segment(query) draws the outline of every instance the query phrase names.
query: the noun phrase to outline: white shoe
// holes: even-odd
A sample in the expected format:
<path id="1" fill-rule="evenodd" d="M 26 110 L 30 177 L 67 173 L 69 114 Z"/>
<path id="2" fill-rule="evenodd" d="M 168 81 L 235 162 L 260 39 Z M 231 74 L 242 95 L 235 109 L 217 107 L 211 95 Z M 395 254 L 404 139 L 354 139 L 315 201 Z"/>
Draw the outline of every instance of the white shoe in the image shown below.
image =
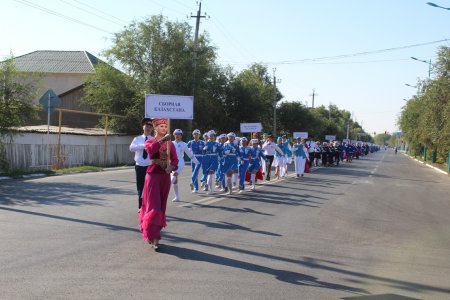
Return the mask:
<path id="1" fill-rule="evenodd" d="M 194 186 L 191 182 L 190 184 L 190 188 L 192 192 L 194 190 Z"/>
<path id="2" fill-rule="evenodd" d="M 205 184 L 203 188 L 204 191 L 208 191 L 208 184 Z"/>
<path id="3" fill-rule="evenodd" d="M 243 193 L 244 191 L 242 188 L 241 191 L 240 189 L 238 193 Z"/>
<path id="4" fill-rule="evenodd" d="M 251 189 L 251 191 L 255 191 L 255 186 L 252 186 Z"/>
<path id="5" fill-rule="evenodd" d="M 213 193 L 213 192 L 209 190 L 209 192 L 208 190 L 206 194 L 208 195 L 212 195 Z"/>
<path id="6" fill-rule="evenodd" d="M 180 202 L 179 198 L 175 197 L 176 198 L 172 199 L 172 202 Z"/>
<path id="7" fill-rule="evenodd" d="M 198 190 L 194 189 L 193 191 L 192 189 L 192 193 L 198 193 Z"/>
<path id="8" fill-rule="evenodd" d="M 232 193 L 232 189 L 230 187 L 228 190 L 228 195 L 231 195 Z"/>
<path id="9" fill-rule="evenodd" d="M 201 188 L 203 188 L 206 184 L 206 182 L 202 181 L 201 184 Z"/>
<path id="10" fill-rule="evenodd" d="M 154 240 L 152 244 L 153 247 L 155 251 L 159 249 L 159 240 Z"/>

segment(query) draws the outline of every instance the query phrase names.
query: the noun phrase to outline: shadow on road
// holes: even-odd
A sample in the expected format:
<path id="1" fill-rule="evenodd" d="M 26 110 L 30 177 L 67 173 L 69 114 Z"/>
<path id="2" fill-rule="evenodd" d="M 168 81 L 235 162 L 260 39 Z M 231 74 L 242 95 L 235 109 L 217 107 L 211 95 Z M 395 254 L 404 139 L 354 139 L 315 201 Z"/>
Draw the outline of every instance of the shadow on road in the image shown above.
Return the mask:
<path id="1" fill-rule="evenodd" d="M 249 213 L 258 215 L 269 216 L 274 216 L 273 214 L 257 211 L 253 209 L 244 207 L 245 208 L 230 207 L 214 205 L 209 204 L 195 203 L 190 203 L 189 207 L 204 208 L 217 209 L 233 213 L 242 213 L 247 214 Z M 189 205 L 189 202 L 185 202 L 188 203 Z"/>
<path id="2" fill-rule="evenodd" d="M 359 296 L 354 297 L 350 297 L 340 298 L 343 300 L 421 300 L 417 298 L 415 298 L 407 297 L 395 294 L 379 294 L 379 295 Z"/>
<path id="3" fill-rule="evenodd" d="M 101 186 L 77 183 L 53 182 L 42 182 L 15 180 L 8 180 L 0 184 L 0 205 L 25 205 L 29 206 L 46 205 L 56 205 L 75 206 L 90 205 L 101 206 L 105 200 L 105 195 L 130 195 L 130 191 L 119 188 L 111 187 L 106 188 Z M 96 197 L 96 195 L 101 195 L 101 197 Z"/>
<path id="4" fill-rule="evenodd" d="M 167 232 L 164 236 L 166 240 L 176 243 L 182 243 L 193 244 L 234 252 L 290 263 L 303 266 L 315 270 L 322 270 L 354 277 L 355 284 L 362 279 L 377 281 L 390 287 L 394 287 L 409 292 L 437 292 L 446 294 L 450 294 L 450 288 L 446 288 L 411 282 L 344 269 L 341 264 L 327 260 L 319 260 L 309 257 L 304 257 L 298 260 L 290 258 L 238 248 L 222 244 L 217 244 L 175 236 Z M 314 286 L 341 290 L 364 294 L 370 294 L 362 289 L 353 288 L 346 286 L 320 282 L 315 278 L 307 275 L 279 270 L 244 262 L 229 259 L 190 249 L 164 245 L 163 252 L 167 254 L 174 255 L 180 258 L 185 259 L 199 260 L 217 264 L 223 264 L 227 266 L 241 268 L 246 270 L 263 272 L 274 275 L 277 279 L 294 284 L 306 284 Z M 314 285 L 315 281 L 319 285 Z M 272 250 L 276 251 L 276 247 Z M 307 279 L 313 278 L 314 280 Z"/>
<path id="5" fill-rule="evenodd" d="M 282 235 L 266 231 L 254 230 L 248 227 L 243 226 L 227 222 L 220 222 L 216 223 L 212 222 L 198 220 L 194 220 L 177 217 L 171 216 L 173 217 L 167 217 L 168 221 L 172 221 L 186 223 L 191 223 L 200 224 L 210 228 L 229 230 L 238 230 L 265 235 L 274 236 L 282 236 Z"/>
<path id="6" fill-rule="evenodd" d="M 318 278 L 308 275 L 291 271 L 281 270 L 268 267 L 251 263 L 229 258 L 192 249 L 178 247 L 170 245 L 164 245 L 159 252 L 169 255 L 175 256 L 181 259 L 205 262 L 255 272 L 263 273 L 274 276 L 278 280 L 288 283 L 297 285 L 312 286 L 322 288 L 337 290 L 361 294 L 368 294 L 365 290 L 318 280 Z"/>
<path id="7" fill-rule="evenodd" d="M 0 206 L 0 211 L 6 211 L 35 216 L 43 217 L 48 218 L 71 222 L 79 223 L 84 224 L 95 226 L 102 227 L 109 230 L 116 231 L 129 231 L 141 234 L 137 228 L 132 228 L 118 225 L 99 222 L 86 220 L 60 216 L 44 213 L 42 213 L 7 207 Z"/>

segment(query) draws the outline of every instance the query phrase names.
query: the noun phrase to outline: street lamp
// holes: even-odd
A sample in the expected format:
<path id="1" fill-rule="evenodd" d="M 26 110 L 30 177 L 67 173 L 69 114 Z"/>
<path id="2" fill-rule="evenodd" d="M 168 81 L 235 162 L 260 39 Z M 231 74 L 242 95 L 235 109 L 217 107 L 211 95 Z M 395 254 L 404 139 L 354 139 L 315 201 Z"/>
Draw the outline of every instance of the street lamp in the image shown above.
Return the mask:
<path id="1" fill-rule="evenodd" d="M 450 8 L 440 6 L 436 4 L 431 2 L 427 2 L 426 4 L 427 4 L 434 7 L 443 9 L 448 10 L 450 10 Z"/>
<path id="2" fill-rule="evenodd" d="M 421 62 L 425 63 L 429 65 L 428 74 L 429 79 L 430 79 L 431 73 L 432 64 L 431 63 L 431 58 L 429 61 L 421 60 L 417 58 L 413 57 L 411 57 L 411 59 Z"/>

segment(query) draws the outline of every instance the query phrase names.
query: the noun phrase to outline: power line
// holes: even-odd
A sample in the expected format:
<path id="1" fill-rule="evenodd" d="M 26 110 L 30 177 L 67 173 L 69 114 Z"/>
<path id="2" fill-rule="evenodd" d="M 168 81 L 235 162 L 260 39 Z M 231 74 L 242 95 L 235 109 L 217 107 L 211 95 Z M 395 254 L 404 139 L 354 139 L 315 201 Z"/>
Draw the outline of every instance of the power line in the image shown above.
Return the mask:
<path id="1" fill-rule="evenodd" d="M 279 65 L 300 64 L 305 63 L 328 64 L 332 64 L 332 62 L 325 62 L 321 63 L 322 61 L 331 60 L 341 59 L 360 56 L 367 55 L 384 53 L 399 50 L 418 47 L 423 46 L 440 43 L 445 43 L 450 41 L 450 39 L 443 39 L 434 41 L 421 43 L 391 48 L 388 48 L 370 51 L 347 54 L 332 56 L 313 58 L 293 60 L 277 61 L 261 61 L 262 64 L 273 65 Z M 248 65 L 250 62 L 228 61 L 228 64 L 233 65 Z M 378 60 L 380 61 L 373 60 L 375 61 L 355 62 L 343 62 L 343 64 L 348 63 L 366 63 L 373 62 L 390 61 L 388 60 Z M 403 60 L 402 58 L 398 60 Z"/>
<path id="2" fill-rule="evenodd" d="M 252 55 L 247 55 L 249 52 L 244 49 L 233 37 L 233 35 L 227 33 L 226 27 L 223 25 L 217 16 L 212 13 L 210 9 L 206 4 L 205 6 L 210 12 L 210 14 L 213 18 L 212 22 L 216 27 L 223 35 L 237 50 L 242 56 L 245 60 L 246 59 Z"/>
<path id="3" fill-rule="evenodd" d="M 181 12 L 179 11 L 164 5 L 163 5 L 156 1 L 152 0 L 148 0 L 149 2 L 153 2 L 153 3 L 158 5 L 162 8 L 164 8 L 172 11 L 182 15 L 187 15 L 183 12 Z"/>
<path id="4" fill-rule="evenodd" d="M 124 23 L 125 23 L 129 22 L 122 19 L 118 18 L 115 16 L 105 12 L 104 11 L 87 4 L 79 0 L 72 0 L 91 9 L 95 10 L 100 13 L 102 14 L 110 17 Z"/>
<path id="5" fill-rule="evenodd" d="M 184 3 L 178 0 L 172 0 L 179 4 L 185 7 L 186 8 L 190 9 L 191 11 L 192 7 L 190 7 Z"/>
<path id="6" fill-rule="evenodd" d="M 73 4 L 65 0 L 59 0 L 62 2 L 68 5 L 76 8 L 87 13 L 95 16 L 102 19 L 113 23 L 118 25 L 123 26 L 124 24 L 110 19 L 102 16 L 98 14 L 92 12 L 88 10 Z"/>
<path id="7" fill-rule="evenodd" d="M 49 9 L 39 5 L 26 0 L 13 0 L 17 2 L 28 6 L 45 12 L 59 17 L 85 26 L 90 27 L 99 31 L 105 32 L 106 33 L 111 34 L 113 33 L 103 29 L 85 22 L 79 20 L 65 15 L 55 11 Z"/>
<path id="8" fill-rule="evenodd" d="M 423 46 L 428 45 L 450 41 L 450 39 L 443 39 L 441 40 L 427 42 L 416 44 L 409 45 L 382 49 L 370 51 L 339 55 L 334 56 L 322 57 L 310 59 L 306 59 L 286 61 L 270 62 L 267 64 L 293 64 L 314 61 L 319 61 L 335 59 L 339 59 L 366 55 L 383 53 L 388 52 L 405 49 Z"/>

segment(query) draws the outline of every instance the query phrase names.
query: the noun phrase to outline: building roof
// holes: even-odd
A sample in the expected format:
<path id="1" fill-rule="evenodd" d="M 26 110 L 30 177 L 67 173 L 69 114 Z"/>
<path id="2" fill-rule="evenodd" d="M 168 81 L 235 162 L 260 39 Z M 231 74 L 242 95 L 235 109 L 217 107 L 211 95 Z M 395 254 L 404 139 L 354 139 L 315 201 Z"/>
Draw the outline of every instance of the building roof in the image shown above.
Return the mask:
<path id="1" fill-rule="evenodd" d="M 61 73 L 79 73 L 86 74 L 95 73 L 95 68 L 93 67 L 101 61 L 101 60 L 90 53 L 86 51 L 63 51 L 43 50 L 39 50 L 21 56 L 15 57 L 15 66 L 18 71 L 27 72 Z"/>

